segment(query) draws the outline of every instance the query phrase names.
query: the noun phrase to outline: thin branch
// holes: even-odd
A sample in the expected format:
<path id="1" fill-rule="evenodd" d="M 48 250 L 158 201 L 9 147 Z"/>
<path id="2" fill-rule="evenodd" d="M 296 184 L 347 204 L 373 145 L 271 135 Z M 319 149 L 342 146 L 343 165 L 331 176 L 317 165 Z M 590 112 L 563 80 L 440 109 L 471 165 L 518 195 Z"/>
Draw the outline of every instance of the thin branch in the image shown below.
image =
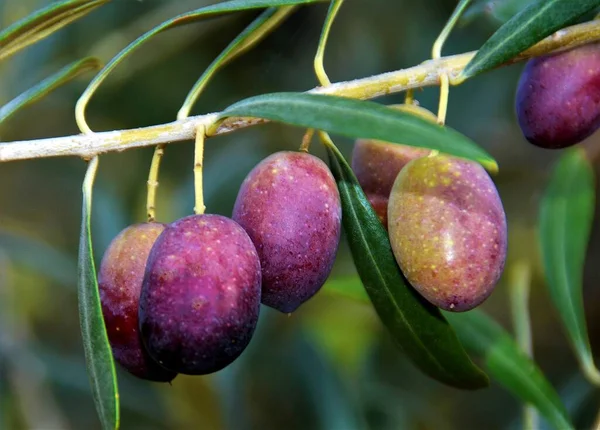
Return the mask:
<path id="1" fill-rule="evenodd" d="M 193 140 L 198 127 L 211 125 L 218 118 L 218 113 L 210 113 L 156 126 L 118 131 L 113 131 L 46 139 L 0 143 L 0 162 L 64 156 L 76 156 L 88 159 L 103 153 L 124 151 L 128 149 Z M 415 88 L 440 85 L 440 75 L 448 74 L 451 85 L 476 52 L 470 52 L 427 61 L 414 67 L 351 81 L 335 83 L 327 87 L 318 87 L 309 92 L 314 93 L 327 94 L 360 99 L 370 99 Z M 600 22 L 593 21 L 566 28 L 545 39 L 513 60 L 509 64 L 556 51 L 570 48 L 592 42 L 600 41 Z M 239 129 L 265 122 L 264 120 L 243 118 L 226 120 L 218 129 L 214 135 L 225 134 Z"/>

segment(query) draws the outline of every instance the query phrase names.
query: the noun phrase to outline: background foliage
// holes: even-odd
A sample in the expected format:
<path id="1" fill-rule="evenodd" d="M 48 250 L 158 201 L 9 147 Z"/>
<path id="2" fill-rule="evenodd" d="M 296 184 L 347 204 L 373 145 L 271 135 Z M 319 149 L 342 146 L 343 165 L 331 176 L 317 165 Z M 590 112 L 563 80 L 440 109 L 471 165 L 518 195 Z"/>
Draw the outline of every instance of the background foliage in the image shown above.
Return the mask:
<path id="1" fill-rule="evenodd" d="M 177 377 L 171 386 L 144 383 L 118 369 L 123 428 L 293 429 L 504 428 L 519 426 L 520 404 L 497 384 L 481 392 L 461 392 L 443 386 L 420 374 L 397 350 L 370 307 L 322 292 L 289 318 L 263 307 L 259 329 L 247 352 L 230 368 L 210 377 Z M 79 159 L 49 159 L 0 165 L 0 428 L 99 428 L 85 370 L 79 329 L 76 293 L 76 264 L 81 208 L 80 186 L 86 165 Z M 589 426 L 600 401 L 600 396 L 583 380 L 543 284 L 536 234 L 539 204 L 558 153 L 538 149 L 524 142 L 513 115 L 514 93 L 521 64 L 482 75 L 452 90 L 447 124 L 481 144 L 500 163 L 500 174 L 495 177 L 509 221 L 509 262 L 525 259 L 535 265 L 532 302 L 535 359 L 558 390 L 579 427 Z M 91 127 L 96 130 L 123 129 L 172 121 L 192 84 L 224 47 L 258 14 L 252 11 L 219 18 L 167 32 L 139 50 L 109 77 L 87 110 Z M 326 69 L 332 81 L 346 80 L 413 65 L 426 59 L 436 37 L 457 3 L 453 0 L 348 0 L 339 13 L 327 46 Z M 74 59 L 93 54 L 106 61 L 142 32 L 179 13 L 215 2 L 204 0 L 120 0 L 109 3 L 88 16 L 0 64 L 0 104 L 6 102 Z M 194 113 L 218 111 L 243 98 L 276 91 L 302 91 L 317 85 L 311 65 L 328 4 L 303 7 L 255 49 L 225 67 L 208 86 Z M 230 215 L 241 180 L 256 163 L 273 151 L 298 148 L 304 130 L 272 124 L 209 140 L 206 148 L 205 193 L 208 212 Z M 96 257 L 101 256 L 111 239 L 128 224 L 144 220 L 145 183 L 152 152 L 150 148 L 102 157 L 95 189 L 92 229 Z M 5 141 L 77 134 L 72 107 L 87 83 L 80 79 L 12 117 L 0 129 L 0 139 Z M 167 147 L 158 198 L 158 218 L 166 223 L 193 212 L 192 146 L 191 142 Z M 592 347 L 600 348 L 600 292 L 594 291 L 600 275 L 593 268 L 600 249 L 595 222 L 587 258 L 584 296 Z M 444 52 L 455 53 L 478 48 L 498 26 L 496 20 L 479 18 L 454 32 Z M 0 0 L 0 24 L 2 28 L 49 2 L 39 0 Z M 506 277 L 483 307 L 510 329 Z M 355 274 L 346 242 L 342 242 L 333 278 Z M 415 93 L 421 104 L 435 111 L 438 95 L 437 88 Z M 352 141 L 339 139 L 340 150 L 349 157 Z M 588 147 L 599 146 L 600 135 L 587 140 Z M 401 102 L 401 95 L 378 100 L 391 103 Z M 325 158 L 326 152 L 315 143 L 314 152 Z"/>

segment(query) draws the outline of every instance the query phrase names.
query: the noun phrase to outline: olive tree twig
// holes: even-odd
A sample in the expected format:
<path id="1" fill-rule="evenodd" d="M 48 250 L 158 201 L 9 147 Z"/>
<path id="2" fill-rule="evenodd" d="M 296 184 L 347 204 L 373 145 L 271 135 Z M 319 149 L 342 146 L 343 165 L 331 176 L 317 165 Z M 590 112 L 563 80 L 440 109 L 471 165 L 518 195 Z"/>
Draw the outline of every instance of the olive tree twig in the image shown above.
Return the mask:
<path id="1" fill-rule="evenodd" d="M 0 162 L 66 156 L 75 156 L 89 159 L 100 154 L 156 145 L 193 140 L 198 127 L 211 125 L 218 118 L 218 112 L 191 117 L 165 124 L 141 128 L 32 140 L 0 143 Z M 448 75 L 451 84 L 457 83 L 456 78 L 476 53 L 469 52 L 452 56 L 429 60 L 423 63 L 409 68 L 345 82 L 338 82 L 326 87 L 318 87 L 308 92 L 333 95 L 359 99 L 370 99 L 393 93 L 397 93 L 416 88 L 440 85 L 440 76 Z M 556 51 L 562 50 L 600 40 L 600 22 L 593 21 L 563 29 L 543 40 L 508 63 L 510 64 Z M 265 120 L 245 118 L 232 118 L 223 122 L 214 135 L 225 134 L 239 129 L 266 122 Z"/>

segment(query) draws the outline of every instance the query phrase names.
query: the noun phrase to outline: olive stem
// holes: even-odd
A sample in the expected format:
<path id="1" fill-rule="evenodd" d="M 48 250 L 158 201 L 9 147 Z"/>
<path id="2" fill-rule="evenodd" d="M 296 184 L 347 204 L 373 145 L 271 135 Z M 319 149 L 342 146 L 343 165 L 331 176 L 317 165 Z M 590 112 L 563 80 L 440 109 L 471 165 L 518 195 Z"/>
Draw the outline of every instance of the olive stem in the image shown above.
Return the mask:
<path id="1" fill-rule="evenodd" d="M 344 0 L 332 0 L 328 12 L 321 34 L 320 39 L 314 61 L 314 68 L 318 81 L 321 86 L 329 86 L 331 83 L 324 69 L 324 54 L 330 31 L 334 20 Z"/>
<path id="2" fill-rule="evenodd" d="M 195 144 L 194 167 L 194 179 L 195 201 L 194 213 L 198 215 L 204 214 L 205 208 L 203 193 L 203 165 L 204 143 L 206 135 L 206 131 L 205 126 L 201 125 L 196 129 Z"/>
<path id="3" fill-rule="evenodd" d="M 455 9 L 433 45 L 432 50 L 432 59 L 439 59 L 441 56 L 442 48 L 450 34 L 466 8 L 470 4 L 471 0 L 461 0 Z M 440 97 L 438 115 L 438 123 L 442 125 L 445 123 L 447 114 L 447 108 L 449 96 L 449 87 L 450 83 L 448 75 L 442 69 L 440 76 Z"/>
<path id="4" fill-rule="evenodd" d="M 211 113 L 164 124 L 135 129 L 101 132 L 61 137 L 0 143 L 0 162 L 64 156 L 76 156 L 88 159 L 100 154 L 111 152 L 119 152 L 129 149 L 193 140 L 198 126 L 211 127 L 219 117 L 219 113 Z M 350 81 L 335 83 L 329 86 L 314 88 L 310 93 L 334 95 L 358 99 L 370 99 L 390 94 L 404 92 L 410 89 L 440 85 L 440 74 L 447 73 L 451 85 L 457 84 L 460 73 L 474 56 L 475 51 L 428 61 L 413 67 Z M 595 20 L 565 28 L 548 37 L 505 64 L 506 65 L 593 42 L 600 41 L 600 27 Z M 267 122 L 265 120 L 252 118 L 230 118 L 222 122 L 209 131 L 208 136 L 224 134 L 243 128 Z"/>
<path id="5" fill-rule="evenodd" d="M 531 269 L 528 263 L 524 262 L 518 262 L 511 267 L 509 282 L 509 292 L 513 325 L 515 336 L 517 343 L 523 352 L 531 358 L 533 358 L 532 335 L 529 308 L 529 302 L 531 279 Z M 523 405 L 523 430 L 534 430 L 538 428 L 539 417 L 536 409 L 529 404 Z"/>
<path id="6" fill-rule="evenodd" d="M 308 153 L 312 139 L 314 135 L 315 130 L 313 129 L 308 129 L 303 137 L 302 142 L 302 143 L 299 150 Z"/>
<path id="7" fill-rule="evenodd" d="M 412 105 L 414 102 L 414 89 L 410 89 L 406 91 L 405 97 L 404 104 L 408 105 Z"/>
<path id="8" fill-rule="evenodd" d="M 324 55 L 330 31 L 334 20 L 344 0 L 332 0 L 323 26 L 317 50 L 313 64 L 315 73 L 319 84 L 323 87 L 330 86 L 331 82 L 324 68 Z M 308 129 L 303 137 L 300 151 L 309 152 L 311 142 L 314 135 L 314 129 Z"/>
<path id="9" fill-rule="evenodd" d="M 151 165 L 147 182 L 147 201 L 146 205 L 148 222 L 154 222 L 156 219 L 156 199 L 157 189 L 159 185 L 158 178 L 161 160 L 164 154 L 165 145 L 161 144 L 156 146 L 151 163 Z"/>

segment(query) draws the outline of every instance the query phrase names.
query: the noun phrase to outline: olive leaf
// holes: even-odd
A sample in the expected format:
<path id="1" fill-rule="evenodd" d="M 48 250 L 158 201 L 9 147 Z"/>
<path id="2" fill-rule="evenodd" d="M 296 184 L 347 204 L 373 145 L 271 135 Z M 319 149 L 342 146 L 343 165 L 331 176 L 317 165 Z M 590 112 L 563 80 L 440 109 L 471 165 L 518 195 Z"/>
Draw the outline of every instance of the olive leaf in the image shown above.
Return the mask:
<path id="1" fill-rule="evenodd" d="M 258 17 L 232 41 L 208 67 L 189 92 L 180 111 L 179 116 L 187 116 L 200 94 L 217 71 L 232 60 L 245 52 L 260 41 L 276 28 L 295 10 L 296 6 L 283 6 L 279 8 L 270 8 L 266 10 Z"/>
<path id="2" fill-rule="evenodd" d="M 17 52 L 41 40 L 74 21 L 86 15 L 100 6 L 109 2 L 111 0 L 64 0 L 50 3 L 49 5 L 29 15 L 0 32 L 0 60 L 7 58 Z"/>
<path id="3" fill-rule="evenodd" d="M 471 360 L 463 348 L 452 328 L 437 308 L 421 297 L 405 280 L 392 252 L 387 233 L 367 199 L 351 169 L 335 146 L 326 145 L 332 172 L 337 182 L 342 202 L 343 224 L 358 274 L 380 318 L 394 339 L 415 365 L 432 378 L 454 387 L 464 389 L 478 389 L 488 386 L 488 377 Z"/>
<path id="4" fill-rule="evenodd" d="M 477 161 L 490 170 L 497 171 L 497 164 L 490 155 L 465 136 L 454 130 L 431 122 L 412 114 L 387 107 L 377 103 L 335 96 L 307 93 L 274 93 L 254 97 L 243 100 L 230 106 L 221 113 L 219 119 L 230 117 L 254 117 L 283 122 L 288 124 L 321 130 L 353 138 L 367 138 L 432 149 L 459 157 Z"/>
<path id="5" fill-rule="evenodd" d="M 533 45 L 558 30 L 570 24 L 574 23 L 577 19 L 600 5 L 600 0 L 538 0 L 523 9 L 502 26 L 488 39 L 461 73 L 457 79 L 461 81 L 496 67 L 513 58 Z"/>
<path id="6" fill-rule="evenodd" d="M 78 266 L 78 292 L 80 323 L 87 368 L 97 412 L 102 426 L 104 430 L 115 429 L 119 428 L 119 399 L 115 366 L 104 322 L 101 306 L 91 241 L 91 224 L 92 190 L 98 164 L 98 157 L 94 157 L 89 163 L 82 189 L 83 195 L 82 221 L 79 247 Z"/>
<path id="7" fill-rule="evenodd" d="M 106 65 L 94 78 L 79 99 L 76 109 L 76 117 L 83 118 L 86 105 L 93 94 L 115 67 L 138 48 L 155 36 L 167 30 L 192 23 L 201 20 L 233 12 L 240 11 L 267 8 L 275 8 L 287 6 L 300 5 L 322 2 L 328 0 L 230 0 L 200 8 L 174 17 L 160 24 L 139 37 L 117 54 Z M 232 58 L 247 49 L 254 41 L 247 39 L 230 53 L 228 57 Z M 274 24 L 277 20 L 273 19 L 270 24 Z M 264 24 L 263 29 L 268 25 Z"/>
<path id="8" fill-rule="evenodd" d="M 600 373 L 595 366 L 590 348 L 583 303 L 583 274 L 586 252 L 594 216 L 595 198 L 595 181 L 593 169 L 583 150 L 578 148 L 566 151 L 560 159 L 553 171 L 550 182 L 541 203 L 539 225 L 541 250 L 545 276 L 551 297 L 566 329 L 586 377 L 596 384 L 600 385 Z"/>
<path id="9" fill-rule="evenodd" d="M 567 412 L 560 398 L 536 364 L 519 347 L 511 336 L 499 325 L 484 313 L 478 310 L 473 310 L 465 313 L 456 313 L 444 312 L 468 351 L 474 356 L 482 359 L 486 370 L 493 378 L 524 402 L 532 404 L 548 422 L 558 430 L 574 429 Z"/>
<path id="10" fill-rule="evenodd" d="M 88 57 L 74 62 L 66 66 L 57 72 L 21 94 L 0 108 L 0 124 L 21 109 L 36 102 L 61 86 L 69 82 L 85 72 L 99 69 L 102 65 L 98 59 L 92 57 Z"/>
<path id="11" fill-rule="evenodd" d="M 468 312 L 458 313 L 442 312 L 451 324 L 468 353 L 474 357 L 482 360 L 482 365 L 492 379 L 498 382 L 518 399 L 535 407 L 546 420 L 558 430 L 565 430 L 573 428 L 566 410 L 558 394 L 546 378 L 535 362 L 522 351 L 508 332 L 482 311 L 475 309 Z M 328 281 L 323 288 L 322 292 L 369 304 L 369 298 L 365 292 L 360 279 L 354 275 L 340 278 L 334 278 Z"/>

